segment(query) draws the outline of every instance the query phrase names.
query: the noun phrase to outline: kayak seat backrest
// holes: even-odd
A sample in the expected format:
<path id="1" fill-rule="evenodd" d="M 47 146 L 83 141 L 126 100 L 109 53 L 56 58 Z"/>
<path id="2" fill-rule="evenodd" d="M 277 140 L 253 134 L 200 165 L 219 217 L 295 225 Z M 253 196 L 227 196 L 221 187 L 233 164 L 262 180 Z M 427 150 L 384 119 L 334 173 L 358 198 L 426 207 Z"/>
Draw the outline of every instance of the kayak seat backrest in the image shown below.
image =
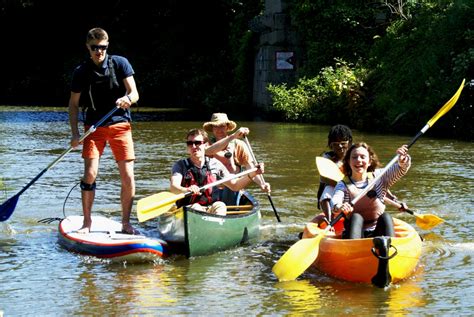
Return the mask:
<path id="1" fill-rule="evenodd" d="M 408 228 L 405 226 L 399 223 L 394 222 L 395 236 L 398 237 L 405 237 L 409 235 L 412 231 Z"/>

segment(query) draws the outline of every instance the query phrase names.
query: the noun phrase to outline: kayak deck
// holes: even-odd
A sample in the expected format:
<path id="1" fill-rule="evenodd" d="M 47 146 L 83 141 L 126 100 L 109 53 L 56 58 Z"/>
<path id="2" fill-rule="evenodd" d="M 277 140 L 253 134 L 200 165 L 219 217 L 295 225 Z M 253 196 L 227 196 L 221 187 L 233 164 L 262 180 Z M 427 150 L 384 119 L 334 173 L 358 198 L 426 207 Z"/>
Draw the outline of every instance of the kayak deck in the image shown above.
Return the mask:
<path id="1" fill-rule="evenodd" d="M 376 275 L 379 263 L 379 259 L 373 254 L 372 250 L 374 247 L 373 238 L 353 239 L 341 239 L 339 235 L 329 233 L 320 241 L 318 257 L 313 264 L 314 267 L 330 276 L 343 280 L 354 282 L 371 283 L 372 278 Z M 421 238 L 413 227 L 404 221 L 394 218 L 395 237 L 391 237 L 391 246 L 389 250 L 389 256 L 394 256 L 389 261 L 389 270 L 393 284 L 412 275 L 416 268 L 422 251 L 422 242 Z M 311 228 L 305 232 L 312 231 L 315 233 L 322 229 Z"/>

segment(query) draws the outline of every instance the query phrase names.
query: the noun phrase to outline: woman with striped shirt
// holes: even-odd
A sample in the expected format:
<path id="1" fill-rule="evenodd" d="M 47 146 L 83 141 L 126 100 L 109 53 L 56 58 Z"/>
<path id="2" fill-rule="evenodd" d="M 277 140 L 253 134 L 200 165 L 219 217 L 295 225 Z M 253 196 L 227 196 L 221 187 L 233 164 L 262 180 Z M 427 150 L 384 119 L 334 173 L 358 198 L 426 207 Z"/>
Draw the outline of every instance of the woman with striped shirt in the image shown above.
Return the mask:
<path id="1" fill-rule="evenodd" d="M 344 211 L 345 217 L 343 238 L 348 238 L 353 239 L 383 235 L 386 236 L 394 236 L 393 222 L 391 216 L 385 212 L 384 198 L 387 194 L 388 189 L 399 180 L 402 176 L 406 174 L 411 164 L 411 160 L 408 154 L 408 149 L 405 144 L 396 151 L 399 156 L 398 162 L 389 168 L 368 193 L 351 207 L 350 201 L 372 182 L 372 181 L 383 169 L 377 169 L 380 165 L 377 156 L 370 146 L 365 143 L 356 143 L 349 148 L 345 155 L 343 164 L 346 177 L 336 185 L 334 194 L 332 200 L 334 216 Z"/>

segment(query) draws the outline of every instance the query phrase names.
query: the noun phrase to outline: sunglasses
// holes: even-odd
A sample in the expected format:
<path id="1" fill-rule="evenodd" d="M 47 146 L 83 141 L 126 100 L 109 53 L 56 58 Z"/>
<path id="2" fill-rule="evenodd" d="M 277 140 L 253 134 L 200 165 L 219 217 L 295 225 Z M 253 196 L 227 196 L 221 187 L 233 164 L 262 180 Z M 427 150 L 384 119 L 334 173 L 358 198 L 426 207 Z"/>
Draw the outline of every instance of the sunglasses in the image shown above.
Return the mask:
<path id="1" fill-rule="evenodd" d="M 186 141 L 187 146 L 193 146 L 191 145 L 199 146 L 205 143 L 203 142 L 205 141 Z"/>
<path id="2" fill-rule="evenodd" d="M 347 147 L 349 145 L 349 141 L 343 141 L 339 142 L 332 142 L 331 141 L 330 146 L 334 146 Z"/>
<path id="3" fill-rule="evenodd" d="M 100 50 L 104 51 L 107 50 L 108 46 L 109 45 L 90 45 L 90 50 L 93 51 L 98 52 Z"/>

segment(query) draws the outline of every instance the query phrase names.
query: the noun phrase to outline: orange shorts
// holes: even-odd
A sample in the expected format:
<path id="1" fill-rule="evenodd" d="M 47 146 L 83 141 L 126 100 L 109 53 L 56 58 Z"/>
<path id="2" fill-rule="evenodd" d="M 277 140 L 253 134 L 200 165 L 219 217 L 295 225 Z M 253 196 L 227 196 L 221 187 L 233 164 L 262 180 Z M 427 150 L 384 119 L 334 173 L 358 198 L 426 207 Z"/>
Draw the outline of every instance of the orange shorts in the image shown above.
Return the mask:
<path id="1" fill-rule="evenodd" d="M 116 161 L 129 160 L 134 160 L 135 158 L 133 141 L 132 137 L 131 124 L 127 121 L 122 123 L 118 123 L 108 126 L 100 127 L 86 138 L 83 143 L 82 158 L 98 158 L 103 154 L 106 144 L 109 143 L 113 154 Z M 86 131 L 91 127 L 85 126 Z"/>

